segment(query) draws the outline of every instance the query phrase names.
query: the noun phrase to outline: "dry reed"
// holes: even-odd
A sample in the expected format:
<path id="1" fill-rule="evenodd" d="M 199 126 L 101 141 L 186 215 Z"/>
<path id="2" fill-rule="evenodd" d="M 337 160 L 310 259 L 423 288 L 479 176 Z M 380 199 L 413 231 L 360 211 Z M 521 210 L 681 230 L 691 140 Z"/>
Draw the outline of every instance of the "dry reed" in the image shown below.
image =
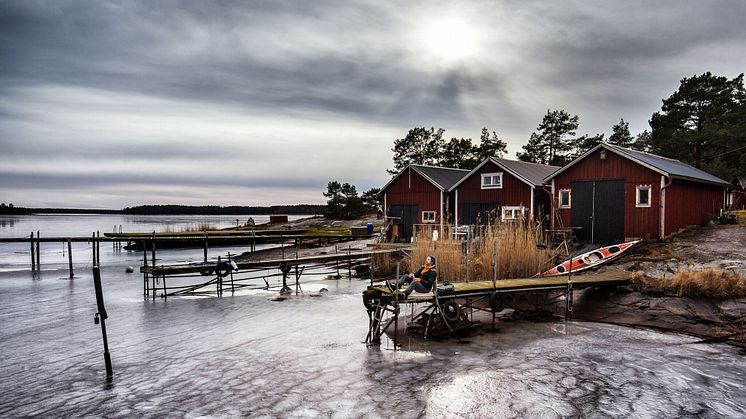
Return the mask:
<path id="1" fill-rule="evenodd" d="M 414 270 L 421 266 L 428 255 L 437 256 L 436 264 L 439 274 L 439 279 L 454 282 L 485 280 L 492 280 L 494 260 L 497 259 L 497 279 L 530 277 L 548 268 L 552 258 L 547 250 L 541 247 L 544 239 L 539 225 L 531 222 L 516 222 L 504 223 L 498 222 L 489 226 L 483 227 L 478 231 L 478 236 L 464 243 L 462 239 L 454 239 L 452 227 L 447 226 L 437 242 L 432 241 L 430 232 L 424 231 L 419 234 L 407 261 L 409 270 Z M 467 273 L 467 249 L 469 273 Z"/>
<path id="2" fill-rule="evenodd" d="M 662 282 L 665 288 L 674 292 L 679 296 L 706 297 L 723 299 L 743 297 L 746 296 L 746 279 L 732 272 L 713 268 L 699 271 L 683 271 L 679 272 L 673 277 Z"/>

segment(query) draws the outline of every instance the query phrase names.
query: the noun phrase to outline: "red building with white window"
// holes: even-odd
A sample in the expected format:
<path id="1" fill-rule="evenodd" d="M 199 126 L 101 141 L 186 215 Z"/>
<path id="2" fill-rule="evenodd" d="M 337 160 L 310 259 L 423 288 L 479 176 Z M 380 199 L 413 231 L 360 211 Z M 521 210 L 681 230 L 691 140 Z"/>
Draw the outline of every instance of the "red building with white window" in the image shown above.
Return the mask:
<path id="1" fill-rule="evenodd" d="M 556 212 L 551 218 L 552 228 L 573 227 L 576 231 L 576 235 L 581 241 L 595 243 L 613 243 L 635 238 L 663 238 L 690 225 L 702 224 L 709 216 L 717 214 L 725 205 L 728 182 L 677 160 L 602 143 L 582 155 L 546 178 L 551 188 L 553 206 Z"/>
<path id="2" fill-rule="evenodd" d="M 457 225 L 475 225 L 478 219 L 486 222 L 491 212 L 500 217 L 503 221 L 528 217 L 539 219 L 551 212 L 550 193 L 544 187 L 544 179 L 560 167 L 496 158 L 487 158 L 455 184 L 451 188 L 454 201 L 454 218 Z"/>
<path id="3" fill-rule="evenodd" d="M 416 233 L 415 225 L 427 225 L 437 226 L 441 232 L 444 224 L 449 221 L 447 214 L 450 212 L 451 198 L 449 191 L 452 185 L 458 181 L 468 172 L 468 170 L 419 165 L 410 165 L 398 174 L 382 188 L 386 217 L 393 220 L 394 230 L 393 235 L 397 241 L 410 241 Z"/>

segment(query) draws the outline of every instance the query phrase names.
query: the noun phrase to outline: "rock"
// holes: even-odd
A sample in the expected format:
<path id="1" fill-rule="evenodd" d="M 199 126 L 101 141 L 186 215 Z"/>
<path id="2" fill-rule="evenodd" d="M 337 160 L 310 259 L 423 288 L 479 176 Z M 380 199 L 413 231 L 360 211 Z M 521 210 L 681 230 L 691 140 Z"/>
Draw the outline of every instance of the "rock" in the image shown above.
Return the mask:
<path id="1" fill-rule="evenodd" d="M 134 267 L 132 266 L 128 266 L 125 268 L 125 272 L 128 273 L 133 273 L 134 271 Z"/>

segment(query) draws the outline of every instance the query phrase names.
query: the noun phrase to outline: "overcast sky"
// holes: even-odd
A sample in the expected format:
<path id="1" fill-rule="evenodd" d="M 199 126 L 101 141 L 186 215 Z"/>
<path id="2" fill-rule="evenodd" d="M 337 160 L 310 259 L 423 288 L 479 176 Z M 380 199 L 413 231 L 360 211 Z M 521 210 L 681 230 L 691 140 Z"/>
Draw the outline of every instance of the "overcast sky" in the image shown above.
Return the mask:
<path id="1" fill-rule="evenodd" d="M 731 78 L 746 70 L 746 1 L 662 1 L 658 2 L 544 1 L 324 1 L 91 1 L 5 0 L 0 2 L 0 201 L 25 206 L 112 208 L 143 204 L 260 205 L 325 202 L 322 194 L 329 179 L 353 183 L 362 191 L 388 182 L 393 142 L 415 126 L 445 127 L 447 136 L 478 138 L 482 126 L 494 130 L 509 143 L 509 158 L 514 158 L 548 109 L 563 109 L 580 116 L 579 134 L 607 133 L 621 117 L 628 121 L 633 135 L 647 128 L 647 120 L 678 87 L 681 78 L 708 71 Z"/>

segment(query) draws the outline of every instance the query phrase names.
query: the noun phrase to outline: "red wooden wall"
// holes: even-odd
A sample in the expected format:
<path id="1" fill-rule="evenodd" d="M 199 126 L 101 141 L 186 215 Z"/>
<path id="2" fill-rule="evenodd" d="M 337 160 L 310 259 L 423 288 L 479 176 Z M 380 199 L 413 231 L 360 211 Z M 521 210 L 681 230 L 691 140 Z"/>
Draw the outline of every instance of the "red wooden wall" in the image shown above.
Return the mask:
<path id="1" fill-rule="evenodd" d="M 599 149 L 554 178 L 554 201 L 557 201 L 560 189 L 570 189 L 572 181 L 599 180 L 613 180 L 624 179 L 625 200 L 624 223 L 625 237 L 660 237 L 660 194 L 661 174 L 636 163 L 613 152 L 606 150 L 606 160 L 600 160 L 600 149 Z M 651 185 L 651 206 L 646 208 L 636 208 L 636 188 L 640 185 Z M 564 227 L 571 226 L 571 209 L 560 209 Z M 571 206 L 573 201 L 571 196 Z"/>
<path id="2" fill-rule="evenodd" d="M 409 168 L 390 184 L 384 191 L 386 198 L 386 212 L 391 205 L 406 205 L 415 204 L 419 206 L 418 223 L 422 223 L 422 211 L 436 211 L 436 223 L 440 223 L 440 197 L 441 191 L 417 172 Z"/>
<path id="3" fill-rule="evenodd" d="M 674 179 L 665 190 L 665 235 L 671 234 L 689 225 L 698 225 L 704 223 L 706 214 L 717 214 L 724 206 L 724 187 Z"/>
<path id="4" fill-rule="evenodd" d="M 502 206 L 515 206 L 522 205 L 529 208 L 531 203 L 531 187 L 496 165 L 490 161 L 485 164 L 480 170 L 474 173 L 465 180 L 457 187 L 458 193 L 458 204 L 461 205 L 469 203 L 498 203 Z M 486 173 L 497 173 L 503 171 L 503 187 L 500 189 L 481 189 L 481 174 Z"/>

